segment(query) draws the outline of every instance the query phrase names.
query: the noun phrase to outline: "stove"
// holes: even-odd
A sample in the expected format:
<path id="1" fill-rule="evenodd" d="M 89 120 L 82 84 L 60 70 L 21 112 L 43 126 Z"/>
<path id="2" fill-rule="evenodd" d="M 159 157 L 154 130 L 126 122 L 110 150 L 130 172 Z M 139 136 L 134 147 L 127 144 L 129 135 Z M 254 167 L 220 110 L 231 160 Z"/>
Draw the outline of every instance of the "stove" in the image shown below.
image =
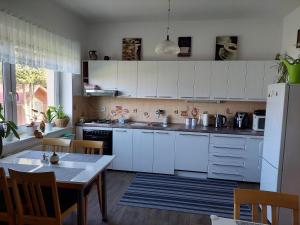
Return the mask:
<path id="1" fill-rule="evenodd" d="M 86 125 L 93 125 L 97 124 L 103 126 L 110 126 L 113 122 L 112 120 L 104 119 L 91 119 L 93 120 L 88 120 L 83 123 Z"/>

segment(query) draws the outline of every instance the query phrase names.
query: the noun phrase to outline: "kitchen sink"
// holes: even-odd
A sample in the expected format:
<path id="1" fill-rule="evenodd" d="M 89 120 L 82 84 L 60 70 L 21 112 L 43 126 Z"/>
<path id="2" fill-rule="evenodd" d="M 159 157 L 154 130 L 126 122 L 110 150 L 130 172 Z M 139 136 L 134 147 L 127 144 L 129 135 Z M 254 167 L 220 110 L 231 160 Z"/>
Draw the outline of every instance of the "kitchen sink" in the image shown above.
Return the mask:
<path id="1" fill-rule="evenodd" d="M 167 127 L 167 125 L 165 125 L 162 123 L 152 123 L 148 126 L 157 127 Z"/>
<path id="2" fill-rule="evenodd" d="M 135 122 L 130 124 L 132 126 L 142 126 L 147 127 L 145 126 L 150 127 L 160 127 L 158 128 L 164 127 L 168 127 L 165 125 L 162 124 L 164 123 L 153 123 L 139 122 Z"/>

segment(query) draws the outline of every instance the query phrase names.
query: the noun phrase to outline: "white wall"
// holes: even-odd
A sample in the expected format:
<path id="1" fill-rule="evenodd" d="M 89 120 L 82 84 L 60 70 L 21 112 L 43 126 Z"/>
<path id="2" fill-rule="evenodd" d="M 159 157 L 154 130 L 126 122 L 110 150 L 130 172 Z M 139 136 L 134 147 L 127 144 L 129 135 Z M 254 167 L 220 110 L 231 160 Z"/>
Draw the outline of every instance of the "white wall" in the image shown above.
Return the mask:
<path id="1" fill-rule="evenodd" d="M 299 7 L 285 17 L 283 21 L 283 29 L 282 46 L 281 53 L 286 53 L 290 55 L 295 58 L 300 56 L 300 49 L 298 48 L 299 49 L 296 48 L 297 36 L 298 29 L 300 29 L 300 7 Z"/>
<path id="2" fill-rule="evenodd" d="M 273 59 L 278 52 L 280 52 L 282 33 L 282 19 L 275 20 L 243 19 L 238 19 L 232 20 L 228 19 L 226 20 L 213 20 L 191 21 L 173 21 L 171 27 L 171 39 L 177 41 L 177 36 L 192 36 L 192 57 L 188 59 L 200 59 L 204 60 L 214 59 L 216 36 L 221 35 L 239 35 L 239 59 Z M 91 25 L 87 37 L 89 37 L 87 45 L 88 49 L 96 49 L 101 59 L 104 55 L 108 55 L 115 59 L 121 59 L 121 54 L 122 48 L 121 43 L 123 37 L 141 37 L 143 49 L 143 60 L 152 60 L 160 58 L 154 52 L 155 45 L 165 37 L 165 32 L 166 22 L 127 22 L 125 23 L 103 23 Z"/>
<path id="3" fill-rule="evenodd" d="M 0 9 L 7 11 L 19 17 L 21 17 L 28 21 L 40 26 L 50 31 L 67 38 L 81 42 L 82 48 L 84 51 L 85 46 L 84 46 L 87 28 L 85 22 L 68 11 L 59 6 L 55 1 L 45 0 L 1 0 Z"/>

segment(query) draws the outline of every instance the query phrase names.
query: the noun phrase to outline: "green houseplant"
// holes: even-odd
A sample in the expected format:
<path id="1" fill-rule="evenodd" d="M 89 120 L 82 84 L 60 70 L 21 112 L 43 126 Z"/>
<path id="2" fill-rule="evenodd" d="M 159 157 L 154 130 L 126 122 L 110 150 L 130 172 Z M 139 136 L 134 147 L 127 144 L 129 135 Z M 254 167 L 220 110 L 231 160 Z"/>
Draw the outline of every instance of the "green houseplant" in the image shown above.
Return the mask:
<path id="1" fill-rule="evenodd" d="M 65 114 L 64 109 L 63 107 L 59 105 L 59 106 L 56 107 L 54 111 L 56 117 L 55 121 L 55 125 L 58 127 L 66 127 L 69 122 L 69 117 Z"/>
<path id="2" fill-rule="evenodd" d="M 18 128 L 17 127 L 15 123 L 11 121 L 6 121 L 4 114 L 4 109 L 1 103 L 0 104 L 0 156 L 2 155 L 3 147 L 3 138 L 6 138 L 13 134 L 16 138 L 20 139 L 19 135 L 17 131 Z"/>
<path id="3" fill-rule="evenodd" d="M 52 124 L 54 119 L 56 115 L 55 114 L 55 107 L 53 106 L 49 106 L 47 110 L 45 111 L 47 112 L 42 112 L 43 116 L 44 116 L 45 128 L 45 132 L 48 132 L 52 130 L 53 126 Z"/>
<path id="4" fill-rule="evenodd" d="M 278 78 L 278 83 L 286 83 L 295 84 L 300 83 L 300 58 L 294 59 L 293 57 L 286 55 L 279 57 L 280 61 L 278 64 L 278 72 L 280 75 L 279 80 Z"/>

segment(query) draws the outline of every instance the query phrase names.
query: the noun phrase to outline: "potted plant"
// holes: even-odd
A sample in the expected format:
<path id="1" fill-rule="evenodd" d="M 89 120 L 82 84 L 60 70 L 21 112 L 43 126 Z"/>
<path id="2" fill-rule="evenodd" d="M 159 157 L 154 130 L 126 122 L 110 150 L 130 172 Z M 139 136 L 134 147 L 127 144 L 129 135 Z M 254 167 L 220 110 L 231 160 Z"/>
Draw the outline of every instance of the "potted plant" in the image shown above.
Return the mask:
<path id="1" fill-rule="evenodd" d="M 60 106 L 56 107 L 54 112 L 55 112 L 56 119 L 55 121 L 55 125 L 58 127 L 66 127 L 68 125 L 69 121 L 69 117 L 65 114 L 64 109 L 63 107 L 59 105 Z"/>
<path id="2" fill-rule="evenodd" d="M 55 117 L 55 107 L 53 106 L 49 106 L 46 112 L 44 114 L 44 112 L 42 113 L 44 117 L 45 127 L 45 132 L 47 132 L 51 131 L 53 127 L 52 123 Z"/>
<path id="3" fill-rule="evenodd" d="M 300 83 L 300 58 L 296 59 L 293 58 L 293 57 L 286 55 L 285 56 L 281 56 L 279 57 L 280 61 L 278 64 L 278 72 L 280 75 L 279 80 L 278 78 L 278 83 L 286 83 L 295 84 Z"/>
<path id="4" fill-rule="evenodd" d="M 14 135 L 16 138 L 20 139 L 19 135 L 17 131 L 18 128 L 17 127 L 15 123 L 11 121 L 6 121 L 3 112 L 4 112 L 2 104 L 0 102 L 0 156 L 2 155 L 3 147 L 3 138 L 6 138 L 10 136 L 10 135 Z"/>

